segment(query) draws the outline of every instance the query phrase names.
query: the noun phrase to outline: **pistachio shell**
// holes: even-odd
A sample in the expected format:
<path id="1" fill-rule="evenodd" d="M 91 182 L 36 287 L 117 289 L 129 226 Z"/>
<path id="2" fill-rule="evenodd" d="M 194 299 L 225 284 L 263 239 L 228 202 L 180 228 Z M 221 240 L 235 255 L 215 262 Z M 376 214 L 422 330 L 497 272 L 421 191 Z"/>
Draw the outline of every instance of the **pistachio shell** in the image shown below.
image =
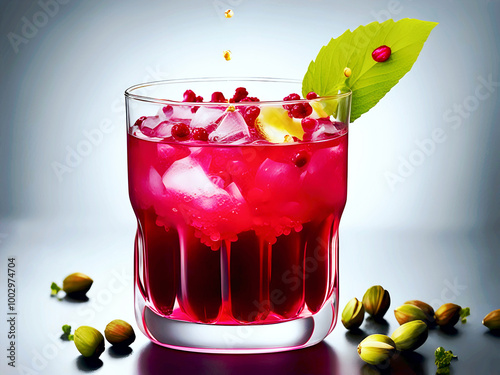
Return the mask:
<path id="1" fill-rule="evenodd" d="M 88 276 L 80 272 L 76 272 L 67 276 L 63 281 L 63 290 L 68 294 L 85 294 L 90 288 L 93 282 L 93 280 Z"/>
<path id="2" fill-rule="evenodd" d="M 419 300 L 409 300 L 411 301 L 407 301 L 403 304 L 408 304 L 413 305 L 418 307 L 424 312 L 426 316 L 426 320 L 431 323 L 434 322 L 434 309 L 428 304 Z"/>
<path id="3" fill-rule="evenodd" d="M 402 351 L 410 350 L 414 350 L 421 346 L 426 340 L 428 336 L 428 328 L 426 323 L 421 320 L 415 320 L 404 324 L 397 328 L 391 336 L 391 338 L 396 345 L 396 349 Z"/>
<path id="4" fill-rule="evenodd" d="M 446 303 L 439 308 L 435 313 L 435 318 L 436 324 L 442 327 L 453 327 L 458 321 L 460 317 L 461 306 L 451 303 Z"/>
<path id="5" fill-rule="evenodd" d="M 362 300 L 366 311 L 375 319 L 380 319 L 384 316 L 388 309 L 390 305 L 390 296 L 388 291 L 384 290 L 380 285 L 376 285 L 369 288 L 364 295 Z"/>
<path id="6" fill-rule="evenodd" d="M 81 326 L 75 331 L 74 336 L 74 342 L 76 347 L 81 354 L 85 357 L 93 357 L 97 358 L 101 355 L 104 350 L 104 337 L 99 331 L 92 327 L 86 326 Z"/>
<path id="7" fill-rule="evenodd" d="M 500 330 L 500 309 L 491 312 L 486 315 L 482 322 L 483 326 L 484 325 L 491 330 Z"/>
<path id="8" fill-rule="evenodd" d="M 408 322 L 416 320 L 420 320 L 425 321 L 426 319 L 426 315 L 424 311 L 418 307 L 414 305 L 408 304 L 404 304 L 395 309 L 394 312 L 396 319 L 400 325 Z"/>
<path id="9" fill-rule="evenodd" d="M 136 337 L 133 329 L 131 325 L 124 321 L 119 319 L 117 319 L 110 322 L 106 327 L 104 333 L 107 341 L 116 346 L 128 346 L 134 341 Z"/>
<path id="10" fill-rule="evenodd" d="M 341 320 L 346 329 L 352 329 L 359 328 L 363 321 L 364 317 L 365 310 L 363 304 L 356 298 L 352 298 L 346 305 L 342 313 Z"/>
<path id="11" fill-rule="evenodd" d="M 396 351 L 396 346 L 394 342 L 390 337 L 380 334 L 375 334 L 367 337 L 358 345 L 357 350 L 359 355 L 362 360 L 369 364 L 376 365 L 381 363 L 391 358 Z"/>

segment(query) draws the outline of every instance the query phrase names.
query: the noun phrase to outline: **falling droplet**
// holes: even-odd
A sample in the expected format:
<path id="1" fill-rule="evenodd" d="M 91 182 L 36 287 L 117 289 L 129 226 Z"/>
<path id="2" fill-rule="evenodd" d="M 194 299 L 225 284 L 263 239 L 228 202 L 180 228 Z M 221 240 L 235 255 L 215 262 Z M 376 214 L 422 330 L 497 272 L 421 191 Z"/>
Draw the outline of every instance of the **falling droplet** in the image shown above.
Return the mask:
<path id="1" fill-rule="evenodd" d="M 228 8 L 225 12 L 225 17 L 228 18 L 232 18 L 234 14 L 233 10 L 229 9 Z"/>

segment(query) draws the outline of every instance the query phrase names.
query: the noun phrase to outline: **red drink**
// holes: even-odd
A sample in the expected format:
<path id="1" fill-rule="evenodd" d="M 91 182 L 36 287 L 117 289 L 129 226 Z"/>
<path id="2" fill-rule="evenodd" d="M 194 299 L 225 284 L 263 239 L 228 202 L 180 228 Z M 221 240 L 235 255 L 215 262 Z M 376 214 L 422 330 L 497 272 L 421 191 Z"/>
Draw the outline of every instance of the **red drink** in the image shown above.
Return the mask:
<path id="1" fill-rule="evenodd" d="M 338 291 L 338 225 L 346 202 L 347 182 L 347 123 L 322 119 L 314 120 L 331 130 L 317 139 L 318 130 L 309 129 L 311 141 L 296 139 L 289 143 L 264 142 L 258 131 L 259 119 L 254 128 L 249 125 L 244 143 L 237 137 L 225 143 L 197 140 L 184 134 L 193 130 L 193 118 L 181 120 L 188 128 L 171 130 L 170 136 L 160 137 L 152 133 L 161 128 L 179 124 L 178 119 L 161 122 L 161 111 L 154 127 L 144 126 L 153 115 L 129 127 L 128 140 L 129 187 L 131 202 L 138 221 L 135 255 L 136 297 L 142 307 L 138 311 L 143 330 L 154 341 L 166 346 L 199 351 L 273 351 L 311 345 L 307 340 L 279 343 L 263 348 L 256 344 L 232 345 L 235 349 L 185 343 L 180 332 L 168 340 L 156 322 L 172 322 L 177 327 L 188 327 L 183 323 L 201 323 L 217 326 L 276 327 L 278 323 L 313 317 L 320 311 L 328 310 L 330 315 L 323 337 L 333 328 L 336 319 Z M 223 119 L 205 126 L 210 134 L 216 134 L 229 116 L 244 118 L 246 107 L 227 110 L 227 106 L 220 109 Z M 189 111 L 179 111 L 195 107 L 179 103 L 173 110 L 189 118 Z M 160 110 L 171 114 L 173 109 L 165 107 Z M 199 111 L 209 114 L 211 107 Z M 279 106 L 278 113 L 288 113 Z M 259 109 L 267 105 L 261 101 Z"/>

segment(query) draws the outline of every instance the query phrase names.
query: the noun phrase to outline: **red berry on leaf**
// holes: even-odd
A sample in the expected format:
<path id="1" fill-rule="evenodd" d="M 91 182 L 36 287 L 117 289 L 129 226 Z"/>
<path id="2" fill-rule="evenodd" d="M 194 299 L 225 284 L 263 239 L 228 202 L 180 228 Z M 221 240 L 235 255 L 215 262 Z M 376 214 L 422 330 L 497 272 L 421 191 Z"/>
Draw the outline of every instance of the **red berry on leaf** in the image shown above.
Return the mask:
<path id="1" fill-rule="evenodd" d="M 391 48 L 385 45 L 383 45 L 375 49 L 372 53 L 372 58 L 377 62 L 385 62 L 390 57 L 391 53 Z"/>
<path id="2" fill-rule="evenodd" d="M 191 132 L 189 126 L 183 123 L 178 123 L 174 125 L 173 124 L 171 131 L 172 136 L 177 140 L 186 140 L 189 136 Z"/>

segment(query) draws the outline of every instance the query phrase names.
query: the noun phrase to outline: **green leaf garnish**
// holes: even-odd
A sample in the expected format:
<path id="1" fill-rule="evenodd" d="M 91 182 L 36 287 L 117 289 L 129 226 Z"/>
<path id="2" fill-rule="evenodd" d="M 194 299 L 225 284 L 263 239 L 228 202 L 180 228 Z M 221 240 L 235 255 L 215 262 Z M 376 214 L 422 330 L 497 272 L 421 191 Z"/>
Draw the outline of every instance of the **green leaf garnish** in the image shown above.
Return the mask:
<path id="1" fill-rule="evenodd" d="M 468 307 L 461 309 L 460 314 L 461 321 L 462 323 L 466 323 L 467 321 L 466 317 L 469 316 L 470 316 L 470 308 Z"/>
<path id="2" fill-rule="evenodd" d="M 61 289 L 54 281 L 51 285 L 51 295 L 57 295 L 57 294 Z"/>
<path id="3" fill-rule="evenodd" d="M 62 337 L 66 339 L 69 341 L 74 341 L 74 336 L 75 335 L 71 334 L 71 326 L 67 325 L 63 325 L 62 327 L 63 333 Z"/>
<path id="4" fill-rule="evenodd" d="M 313 91 L 322 96 L 335 95 L 341 90 L 351 89 L 352 93 L 351 123 L 370 109 L 410 70 L 417 58 L 428 36 L 437 23 L 410 19 L 403 19 L 399 21 L 389 20 L 382 23 L 373 22 L 365 26 L 361 26 L 352 32 L 348 30 L 336 39 L 332 38 L 328 44 L 322 47 L 316 59 L 310 63 L 308 70 L 304 77 L 302 87 L 302 93 L 305 98 L 307 93 Z M 385 44 L 391 48 L 391 55 L 387 61 L 378 63 L 373 60 L 372 51 Z M 348 66 L 352 73 L 348 78 L 344 74 L 344 70 Z"/>
<path id="5" fill-rule="evenodd" d="M 437 367 L 437 374 L 449 374 L 450 371 L 449 368 L 451 361 L 454 358 L 458 358 L 457 356 L 453 355 L 452 351 L 447 351 L 442 347 L 440 347 L 436 349 L 435 354 L 435 363 Z"/>

